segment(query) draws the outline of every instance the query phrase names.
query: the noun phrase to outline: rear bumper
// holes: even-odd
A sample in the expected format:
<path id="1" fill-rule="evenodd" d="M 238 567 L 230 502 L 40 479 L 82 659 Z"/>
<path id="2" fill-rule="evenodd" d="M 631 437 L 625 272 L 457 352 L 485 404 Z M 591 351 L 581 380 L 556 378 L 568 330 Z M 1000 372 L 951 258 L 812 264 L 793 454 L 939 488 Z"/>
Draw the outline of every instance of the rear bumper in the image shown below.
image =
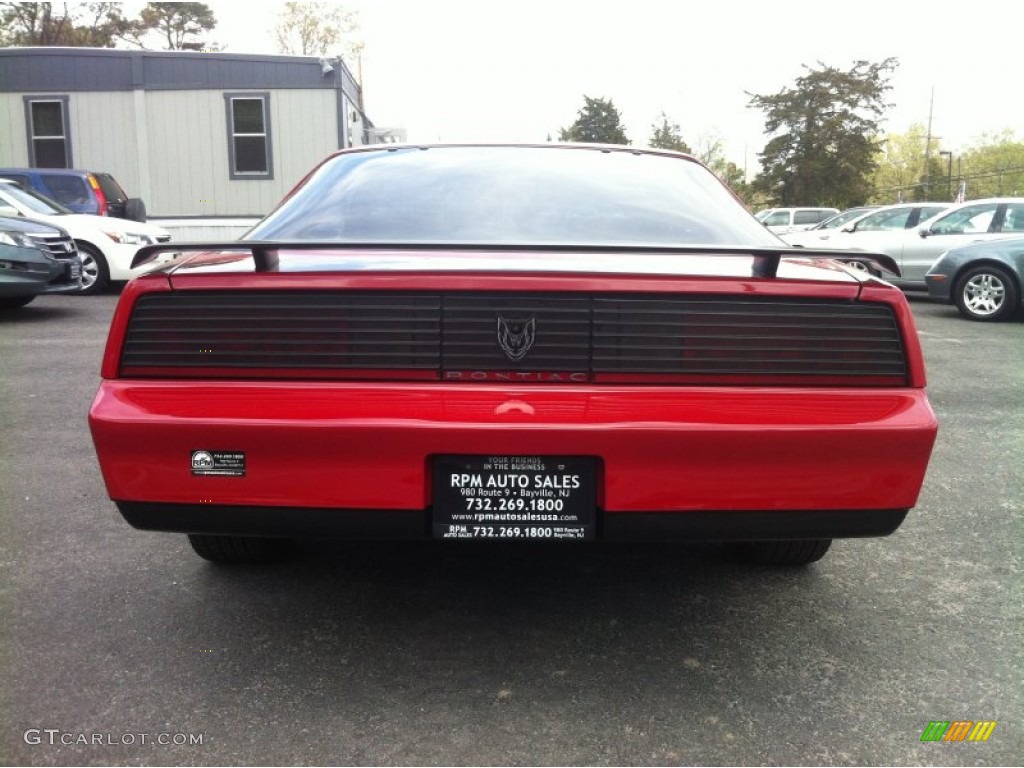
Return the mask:
<path id="1" fill-rule="evenodd" d="M 596 456 L 599 468 L 595 496 L 605 538 L 635 538 L 630 529 L 657 530 L 687 538 L 782 538 L 883 535 L 892 531 L 916 502 L 936 434 L 936 420 L 921 389 L 640 387 L 370 384 L 315 382 L 153 382 L 103 381 L 90 413 L 90 425 L 108 492 L 135 526 L 160 529 L 281 535 L 372 529 L 387 531 L 392 517 L 402 532 L 428 531 L 433 457 L 444 454 Z M 194 476 L 190 461 L 195 451 L 244 453 L 244 476 Z"/>
<path id="2" fill-rule="evenodd" d="M 139 529 L 190 533 L 278 537 L 334 537 L 350 539 L 424 540 L 431 537 L 431 510 L 367 510 L 272 507 L 244 507 L 117 502 L 118 509 L 132 526 Z M 884 536 L 896 531 L 909 510 L 892 510 L 712 511 L 673 513 L 597 514 L 597 539 L 614 541 L 712 540 L 726 541 L 786 539 L 819 539 Z"/>

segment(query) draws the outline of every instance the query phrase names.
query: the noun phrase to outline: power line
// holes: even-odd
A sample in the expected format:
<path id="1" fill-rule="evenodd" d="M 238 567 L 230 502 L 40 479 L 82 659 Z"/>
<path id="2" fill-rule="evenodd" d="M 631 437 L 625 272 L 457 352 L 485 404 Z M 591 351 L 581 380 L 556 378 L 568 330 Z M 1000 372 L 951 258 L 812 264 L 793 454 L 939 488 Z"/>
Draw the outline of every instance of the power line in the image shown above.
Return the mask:
<path id="1" fill-rule="evenodd" d="M 1024 174 L 1024 165 L 996 170 L 961 174 L 957 176 L 957 180 L 965 182 L 973 180 L 1003 176 L 1013 176 L 1017 174 Z M 873 187 L 873 193 L 891 192 L 930 186 L 929 181 L 925 180 L 896 186 L 886 187 Z"/>

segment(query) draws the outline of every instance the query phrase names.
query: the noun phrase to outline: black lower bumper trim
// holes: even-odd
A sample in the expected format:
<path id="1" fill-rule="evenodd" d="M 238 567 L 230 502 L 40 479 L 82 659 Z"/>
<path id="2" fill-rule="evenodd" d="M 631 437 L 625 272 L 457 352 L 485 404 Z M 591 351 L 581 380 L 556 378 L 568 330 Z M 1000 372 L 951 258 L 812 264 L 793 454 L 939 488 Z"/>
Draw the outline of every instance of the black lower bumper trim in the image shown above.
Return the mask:
<path id="1" fill-rule="evenodd" d="M 294 507 L 199 505 L 116 501 L 119 511 L 131 525 L 139 529 L 191 533 L 299 538 L 304 537 L 333 537 L 357 539 L 426 539 L 430 537 L 430 512 L 422 510 L 364 510 Z M 599 538 L 607 540 L 645 541 L 676 540 L 753 540 L 820 539 L 885 536 L 896 530 L 908 513 L 907 509 L 889 510 L 711 511 L 599 513 Z"/>
<path id="2" fill-rule="evenodd" d="M 604 514 L 604 539 L 637 541 L 678 540 L 767 540 L 822 539 L 887 536 L 901 525 L 909 509 L 891 510 L 737 511 L 702 511 L 678 513 L 652 513 Z"/>

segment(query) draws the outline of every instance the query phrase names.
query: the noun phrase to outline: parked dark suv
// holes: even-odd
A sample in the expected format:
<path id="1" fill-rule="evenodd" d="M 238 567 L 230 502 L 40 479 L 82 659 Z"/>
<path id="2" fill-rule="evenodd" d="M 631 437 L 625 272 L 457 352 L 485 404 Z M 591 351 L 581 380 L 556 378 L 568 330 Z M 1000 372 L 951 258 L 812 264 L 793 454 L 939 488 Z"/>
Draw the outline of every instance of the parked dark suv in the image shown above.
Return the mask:
<path id="1" fill-rule="evenodd" d="M 0 178 L 13 180 L 25 188 L 36 191 L 60 203 L 76 213 L 109 216 L 143 222 L 147 221 L 144 202 L 137 198 L 129 198 L 120 185 L 109 173 L 80 170 L 39 168 L 0 168 Z"/>

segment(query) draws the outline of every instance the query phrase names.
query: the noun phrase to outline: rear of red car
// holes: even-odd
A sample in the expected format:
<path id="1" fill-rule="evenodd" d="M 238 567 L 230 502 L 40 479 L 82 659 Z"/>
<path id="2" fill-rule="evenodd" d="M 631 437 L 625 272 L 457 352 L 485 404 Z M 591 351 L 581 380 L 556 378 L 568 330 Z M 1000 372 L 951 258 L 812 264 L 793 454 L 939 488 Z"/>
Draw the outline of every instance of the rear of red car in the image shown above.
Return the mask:
<path id="1" fill-rule="evenodd" d="M 267 221 L 302 220 L 316 243 L 263 235 L 261 240 L 200 253 L 128 286 L 115 316 L 90 422 L 108 491 L 130 523 L 140 528 L 187 532 L 200 554 L 216 560 L 250 559 L 267 539 L 313 535 L 455 539 L 731 539 L 767 542 L 769 559 L 796 563 L 817 559 L 835 537 L 886 535 L 897 528 L 918 497 L 936 431 L 912 317 L 901 293 L 882 282 L 803 255 L 785 260 L 769 240 L 741 245 L 652 243 L 586 243 L 478 242 L 479 234 L 445 243 L 393 236 L 403 217 L 388 223 L 395 242 L 376 242 L 362 229 L 353 240 L 316 231 L 325 217 L 289 207 L 304 200 L 301 191 Z M 560 217 L 579 216 L 575 202 Z"/>

